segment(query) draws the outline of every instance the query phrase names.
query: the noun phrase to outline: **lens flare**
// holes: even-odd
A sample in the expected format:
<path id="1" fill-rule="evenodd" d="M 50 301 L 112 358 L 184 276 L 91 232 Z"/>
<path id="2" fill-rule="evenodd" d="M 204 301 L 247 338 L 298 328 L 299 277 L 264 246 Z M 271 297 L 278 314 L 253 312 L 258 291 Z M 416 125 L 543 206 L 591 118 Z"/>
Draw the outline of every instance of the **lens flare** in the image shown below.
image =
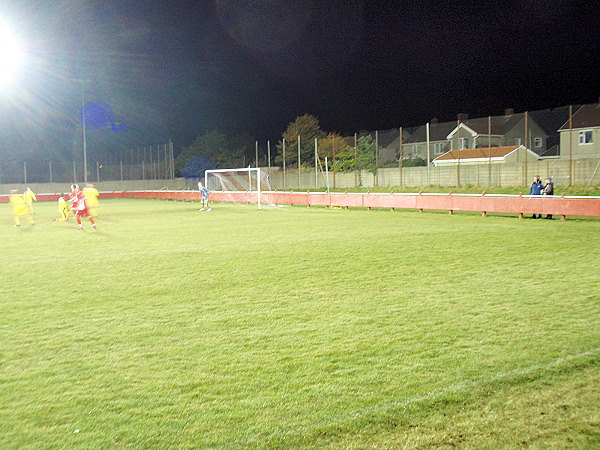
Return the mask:
<path id="1" fill-rule="evenodd" d="M 23 47 L 16 37 L 12 35 L 10 31 L 7 27 L 0 25 L 0 86 L 6 85 L 13 81 L 21 68 L 25 59 Z"/>

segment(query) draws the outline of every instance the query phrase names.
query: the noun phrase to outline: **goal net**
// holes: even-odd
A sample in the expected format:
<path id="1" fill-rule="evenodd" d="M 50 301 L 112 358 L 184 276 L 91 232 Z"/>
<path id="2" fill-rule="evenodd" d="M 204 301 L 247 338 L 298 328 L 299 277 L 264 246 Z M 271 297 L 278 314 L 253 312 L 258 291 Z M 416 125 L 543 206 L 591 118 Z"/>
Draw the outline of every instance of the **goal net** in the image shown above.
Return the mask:
<path id="1" fill-rule="evenodd" d="M 268 174 L 264 173 L 260 168 L 241 168 L 237 169 L 229 169 L 205 170 L 205 186 L 215 201 L 222 201 L 252 203 L 257 204 L 257 208 L 261 208 L 261 203 L 264 203 L 265 198 L 263 193 L 271 190 Z"/>

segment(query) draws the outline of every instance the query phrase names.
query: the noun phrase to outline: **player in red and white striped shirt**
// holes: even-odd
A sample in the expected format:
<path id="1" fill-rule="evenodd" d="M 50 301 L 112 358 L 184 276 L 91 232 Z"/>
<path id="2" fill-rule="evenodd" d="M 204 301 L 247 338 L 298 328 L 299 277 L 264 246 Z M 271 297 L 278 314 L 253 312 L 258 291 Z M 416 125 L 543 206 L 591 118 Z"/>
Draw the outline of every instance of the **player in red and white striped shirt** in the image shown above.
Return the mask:
<path id="1" fill-rule="evenodd" d="M 76 183 L 71 186 L 71 191 L 69 199 L 72 203 L 72 210 L 74 214 L 78 224 L 78 230 L 83 230 L 81 219 L 83 217 L 88 217 L 92 225 L 93 229 L 96 229 L 96 224 L 93 218 L 90 214 L 87 207 L 84 194 L 79 190 L 79 187 Z"/>

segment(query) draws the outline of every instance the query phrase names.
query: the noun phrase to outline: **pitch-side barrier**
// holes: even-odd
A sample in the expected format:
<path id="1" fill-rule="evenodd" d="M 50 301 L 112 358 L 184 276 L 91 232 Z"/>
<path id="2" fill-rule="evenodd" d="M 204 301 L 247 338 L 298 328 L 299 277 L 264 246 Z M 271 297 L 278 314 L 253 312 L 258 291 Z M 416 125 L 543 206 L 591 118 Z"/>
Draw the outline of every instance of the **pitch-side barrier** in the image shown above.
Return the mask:
<path id="1" fill-rule="evenodd" d="M 569 216 L 583 216 L 600 217 L 600 197 L 593 196 L 543 196 L 488 194 L 464 194 L 414 193 L 338 193 L 316 192 L 286 192 L 270 191 L 261 193 L 261 204 L 318 206 L 350 208 L 350 207 L 390 209 L 413 209 L 418 211 L 433 210 L 444 210 L 451 214 L 457 211 L 480 212 L 484 216 L 490 213 L 515 213 L 521 219 L 527 214 L 548 214 L 559 216 L 564 220 Z M 169 200 L 198 200 L 199 194 L 195 191 L 172 191 L 159 190 L 149 191 L 101 192 L 100 199 L 115 198 L 162 199 Z M 257 203 L 257 192 L 210 192 L 210 200 L 218 202 Z M 58 194 L 38 194 L 38 201 L 57 201 Z M 0 196 L 0 203 L 8 201 L 8 195 Z"/>

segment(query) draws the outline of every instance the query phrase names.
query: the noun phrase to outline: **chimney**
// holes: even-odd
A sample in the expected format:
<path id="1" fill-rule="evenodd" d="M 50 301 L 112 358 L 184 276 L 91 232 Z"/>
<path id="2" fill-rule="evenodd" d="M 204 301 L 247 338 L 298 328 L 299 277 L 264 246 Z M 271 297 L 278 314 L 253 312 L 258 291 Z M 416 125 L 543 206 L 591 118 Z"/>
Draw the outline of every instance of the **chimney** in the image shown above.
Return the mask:
<path id="1" fill-rule="evenodd" d="M 437 117 L 435 117 L 431 119 L 429 123 L 432 124 L 437 124 L 439 121 Z"/>
<path id="2" fill-rule="evenodd" d="M 464 113 L 460 113 L 458 114 L 457 115 L 457 120 L 463 122 L 468 120 L 468 114 Z"/>
<path id="3" fill-rule="evenodd" d="M 509 116 L 514 114 L 514 109 L 512 108 L 507 108 L 506 110 L 505 108 L 504 114 L 505 116 Z"/>

